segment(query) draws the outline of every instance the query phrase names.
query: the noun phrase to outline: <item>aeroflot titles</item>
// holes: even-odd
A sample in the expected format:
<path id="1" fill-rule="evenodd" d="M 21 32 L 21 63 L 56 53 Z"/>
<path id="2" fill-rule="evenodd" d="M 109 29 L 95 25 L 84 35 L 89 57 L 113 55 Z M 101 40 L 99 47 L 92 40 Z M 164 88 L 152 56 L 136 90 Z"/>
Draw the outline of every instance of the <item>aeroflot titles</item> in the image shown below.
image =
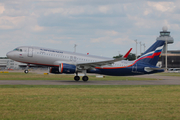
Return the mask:
<path id="1" fill-rule="evenodd" d="M 58 51 L 51 50 L 45 49 L 39 49 L 43 51 L 54 52 L 58 53 L 62 53 L 64 52 Z"/>

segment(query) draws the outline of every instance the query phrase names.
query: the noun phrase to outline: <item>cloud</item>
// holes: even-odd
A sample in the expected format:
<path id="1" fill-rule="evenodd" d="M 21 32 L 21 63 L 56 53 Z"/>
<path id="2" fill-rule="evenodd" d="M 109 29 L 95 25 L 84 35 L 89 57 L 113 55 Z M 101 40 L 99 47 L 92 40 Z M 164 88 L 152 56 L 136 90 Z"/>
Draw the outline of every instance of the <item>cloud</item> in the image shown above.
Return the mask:
<path id="1" fill-rule="evenodd" d="M 174 2 L 148 2 L 148 5 L 155 8 L 157 10 L 163 12 L 169 11 L 173 11 L 176 6 L 175 6 Z"/>
<path id="2" fill-rule="evenodd" d="M 127 37 L 123 37 L 125 38 L 117 38 L 111 41 L 115 44 L 124 45 L 126 45 L 131 44 L 135 42 Z"/>
<path id="3" fill-rule="evenodd" d="M 175 46 L 178 47 L 180 46 L 180 41 L 178 42 L 176 42 Z"/>
<path id="4" fill-rule="evenodd" d="M 144 12 L 144 15 L 148 15 L 153 12 L 151 11 L 153 10 L 148 9 L 147 8 Z"/>
<path id="5" fill-rule="evenodd" d="M 22 21 L 24 21 L 25 17 L 24 16 L 12 17 L 7 16 L 4 16 L 0 17 L 0 29 L 11 29 L 20 28 L 21 26 Z"/>
<path id="6" fill-rule="evenodd" d="M 113 44 L 111 43 L 118 45 L 116 44 L 121 45 L 125 45 L 134 43 L 134 40 L 132 40 L 127 37 L 122 37 L 118 38 L 120 37 L 115 38 L 111 37 L 99 37 L 101 38 L 97 38 L 91 39 L 92 44 L 93 43 L 102 43 Z"/>
<path id="7" fill-rule="evenodd" d="M 59 4 L 61 5 L 57 6 L 56 5 L 53 7 L 48 8 L 44 8 L 43 12 L 42 9 L 40 12 L 44 14 L 46 16 L 53 14 L 60 14 L 64 16 L 73 15 L 77 15 L 82 14 L 88 9 L 84 6 L 78 6 L 80 5 L 76 6 L 67 6 Z"/>
<path id="8" fill-rule="evenodd" d="M 92 38 L 91 41 L 92 43 L 96 43 L 103 42 L 109 39 L 106 37 L 101 37 L 99 38 Z"/>
<path id="9" fill-rule="evenodd" d="M 97 30 L 96 33 L 97 35 L 108 36 L 115 36 L 120 34 L 116 31 L 114 30 L 108 30 L 110 31 L 106 30 Z"/>
<path id="10" fill-rule="evenodd" d="M 32 30 L 36 32 L 39 32 L 45 30 L 45 28 L 38 25 L 34 25 L 36 26 L 32 27 Z"/>
<path id="11" fill-rule="evenodd" d="M 43 41 L 47 43 L 50 44 L 48 43 L 53 44 L 61 44 L 62 42 L 63 41 L 52 40 L 54 39 L 51 39 Z"/>
<path id="12" fill-rule="evenodd" d="M 76 41 L 72 40 L 68 43 L 72 44 L 76 44 Z"/>
<path id="13" fill-rule="evenodd" d="M 2 14 L 5 10 L 4 6 L 1 4 L 0 5 L 0 14 Z"/>
<path id="14" fill-rule="evenodd" d="M 104 13 L 105 14 L 108 12 L 109 8 L 108 6 L 99 6 L 98 8 L 100 12 Z"/>

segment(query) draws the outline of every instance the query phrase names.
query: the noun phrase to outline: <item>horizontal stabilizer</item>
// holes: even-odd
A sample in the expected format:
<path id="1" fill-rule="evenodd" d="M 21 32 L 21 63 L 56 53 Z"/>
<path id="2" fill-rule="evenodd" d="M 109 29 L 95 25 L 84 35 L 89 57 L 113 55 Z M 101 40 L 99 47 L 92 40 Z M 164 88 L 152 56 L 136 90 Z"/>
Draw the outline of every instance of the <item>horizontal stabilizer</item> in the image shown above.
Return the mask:
<path id="1" fill-rule="evenodd" d="M 146 67 L 143 69 L 147 72 L 150 72 L 156 70 L 165 70 L 162 68 L 158 68 L 150 67 Z"/>

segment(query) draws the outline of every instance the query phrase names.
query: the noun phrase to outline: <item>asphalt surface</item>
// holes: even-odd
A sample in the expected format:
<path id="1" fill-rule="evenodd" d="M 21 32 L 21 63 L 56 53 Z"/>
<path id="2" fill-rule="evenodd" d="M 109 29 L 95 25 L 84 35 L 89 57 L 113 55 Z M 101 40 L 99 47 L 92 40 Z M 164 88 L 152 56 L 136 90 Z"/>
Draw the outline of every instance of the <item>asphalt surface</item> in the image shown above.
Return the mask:
<path id="1" fill-rule="evenodd" d="M 73 80 L 68 80 L 64 81 L 60 80 L 0 80 L 0 85 L 180 85 L 180 77 L 168 76 L 150 75 L 144 75 L 140 76 L 133 76 L 136 77 L 153 78 L 160 79 L 158 80 L 150 80 L 132 81 L 128 80 L 124 81 L 98 81 L 90 80 L 86 82 L 81 81 L 83 80 L 77 82 Z"/>

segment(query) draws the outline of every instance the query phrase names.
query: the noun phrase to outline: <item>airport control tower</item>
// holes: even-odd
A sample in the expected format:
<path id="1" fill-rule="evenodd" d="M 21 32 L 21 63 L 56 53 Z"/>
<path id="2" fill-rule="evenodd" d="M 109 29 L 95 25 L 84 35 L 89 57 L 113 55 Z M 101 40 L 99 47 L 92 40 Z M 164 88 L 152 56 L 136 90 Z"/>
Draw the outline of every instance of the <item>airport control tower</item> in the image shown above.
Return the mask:
<path id="1" fill-rule="evenodd" d="M 158 39 L 155 40 L 164 40 L 166 42 L 167 40 L 167 43 L 167 44 L 166 43 L 164 46 L 162 53 L 164 53 L 165 55 L 167 48 L 168 50 L 168 45 L 167 45 L 168 44 L 170 44 L 174 43 L 174 39 L 170 36 L 170 32 L 166 30 L 168 30 L 169 29 L 165 26 L 161 29 L 164 30 L 160 32 L 160 36 L 156 38 Z"/>
<path id="2" fill-rule="evenodd" d="M 167 58 L 167 54 L 168 44 L 170 44 L 174 43 L 174 39 L 170 36 L 170 32 L 166 30 L 168 30 L 169 29 L 165 26 L 161 29 L 164 30 L 160 32 L 160 36 L 156 38 L 158 39 L 155 40 L 164 40 L 165 42 L 165 43 L 162 53 L 163 54 L 165 55 L 165 60 L 161 62 L 165 63 L 165 70 L 166 72 L 168 68 L 167 65 L 168 67 L 167 63 L 168 59 Z"/>

